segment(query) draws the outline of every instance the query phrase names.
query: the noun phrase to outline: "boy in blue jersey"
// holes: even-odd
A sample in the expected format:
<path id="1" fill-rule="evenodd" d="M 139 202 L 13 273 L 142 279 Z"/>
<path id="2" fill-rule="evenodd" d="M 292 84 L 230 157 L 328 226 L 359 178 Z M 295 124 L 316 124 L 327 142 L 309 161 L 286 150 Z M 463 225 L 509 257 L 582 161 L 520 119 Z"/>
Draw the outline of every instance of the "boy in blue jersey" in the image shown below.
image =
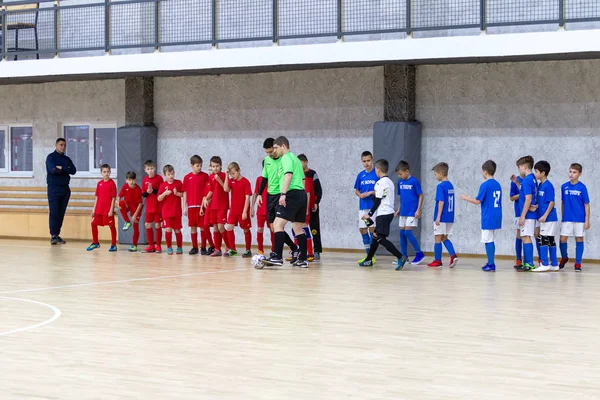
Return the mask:
<path id="1" fill-rule="evenodd" d="M 582 171 L 582 164 L 574 163 L 570 165 L 569 174 L 569 181 L 561 186 L 562 212 L 562 223 L 560 237 L 560 244 L 561 258 L 559 266 L 562 270 L 568 261 L 567 242 L 569 237 L 575 237 L 576 241 L 576 259 L 574 267 L 577 272 L 581 272 L 581 265 L 584 249 L 584 231 L 590 229 L 590 202 L 587 189 L 585 185 L 579 181 Z"/>
<path id="2" fill-rule="evenodd" d="M 434 261 L 427 266 L 430 267 L 442 267 L 442 242 L 450 255 L 450 260 L 449 265 L 451 269 L 456 265 L 458 260 L 452 242 L 448 239 L 448 235 L 451 235 L 453 231 L 455 199 L 454 194 L 454 188 L 452 184 L 448 179 L 448 175 L 449 167 L 447 163 L 442 162 L 435 165 L 432 170 L 437 181 L 441 182 L 437 186 L 436 191 L 434 217 L 434 235 L 435 239 L 434 250 Z"/>
<path id="3" fill-rule="evenodd" d="M 558 220 L 555 205 L 555 194 L 554 187 L 548 179 L 548 176 L 551 169 L 550 164 L 546 161 L 538 161 L 534 167 L 534 174 L 536 179 L 540 181 L 538 189 L 538 207 L 537 212 L 540 225 L 540 234 L 538 240 L 540 243 L 540 251 L 541 265 L 532 270 L 535 272 L 559 271 L 555 238 L 558 226 Z M 548 255 L 550 255 L 550 265 L 548 259 Z"/>
<path id="4" fill-rule="evenodd" d="M 418 220 L 421 216 L 422 205 L 423 201 L 423 195 L 420 183 L 417 178 L 411 176 L 409 165 L 406 161 L 402 160 L 398 164 L 396 168 L 396 172 L 399 178 L 397 185 L 397 192 L 400 202 L 400 206 L 396 213 L 399 217 L 400 239 L 400 243 L 401 251 L 404 256 L 399 262 L 403 265 L 398 265 L 401 269 L 408 260 L 407 253 L 408 242 L 410 242 L 416 252 L 416 254 L 411 264 L 418 265 L 425 260 L 425 256 L 420 247 L 417 239 L 413 234 L 412 229 L 418 226 Z"/>
<path id="5" fill-rule="evenodd" d="M 485 181 L 481 184 L 478 195 L 475 199 L 465 194 L 460 195 L 462 199 L 476 205 L 481 205 L 481 230 L 482 228 L 481 240 L 485 245 L 488 261 L 482 268 L 483 271 L 495 271 L 495 239 L 502 225 L 502 189 L 500 183 L 495 180 L 494 177 L 496 170 L 496 162 L 489 160 L 482 165 L 482 174 Z"/>
<path id="6" fill-rule="evenodd" d="M 520 234 L 523 242 L 524 256 L 524 263 L 516 270 L 520 272 L 530 271 L 534 269 L 534 260 L 533 245 L 535 238 L 535 234 L 537 215 L 537 182 L 535 176 L 532 172 L 534 161 L 533 156 L 526 156 L 520 158 L 517 162 L 520 175 L 523 179 L 520 189 L 519 198 L 519 202 L 521 210 L 521 214 L 519 218 L 519 225 L 521 229 Z"/>
<path id="7" fill-rule="evenodd" d="M 375 224 L 368 226 L 366 220 L 362 219 L 363 215 L 367 214 L 373 206 L 373 201 L 375 194 L 375 184 L 379 179 L 373 167 L 373 157 L 370 151 L 364 151 L 361 156 L 361 160 L 364 168 L 357 176 L 354 187 L 356 196 L 359 197 L 358 227 L 361 234 L 366 253 L 368 254 L 372 243 L 372 234 L 375 228 Z M 373 220 L 377 219 L 375 214 Z"/>
<path id="8" fill-rule="evenodd" d="M 521 214 L 521 210 L 519 201 L 519 197 L 520 187 L 522 182 L 522 178 L 513 174 L 510 179 L 511 180 L 510 189 L 510 199 L 514 204 L 514 210 L 515 214 L 514 221 L 514 227 L 516 228 L 515 247 L 516 260 L 515 263 L 514 268 L 517 269 L 522 265 L 522 256 L 523 244 L 520 233 L 519 220 Z"/>

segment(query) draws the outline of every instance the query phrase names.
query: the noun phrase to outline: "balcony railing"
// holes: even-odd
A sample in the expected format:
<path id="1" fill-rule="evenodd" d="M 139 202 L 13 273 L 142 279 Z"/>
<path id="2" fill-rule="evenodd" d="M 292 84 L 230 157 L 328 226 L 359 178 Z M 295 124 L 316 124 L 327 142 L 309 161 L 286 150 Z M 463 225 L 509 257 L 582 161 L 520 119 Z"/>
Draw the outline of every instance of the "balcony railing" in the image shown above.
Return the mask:
<path id="1" fill-rule="evenodd" d="M 114 52 L 153 51 L 168 47 L 177 50 L 211 48 L 225 43 L 246 42 L 246 46 L 260 45 L 292 39 L 304 39 L 302 43 L 318 42 L 322 38 L 342 39 L 346 37 L 364 35 L 366 40 L 408 37 L 417 32 L 431 31 L 428 36 L 455 34 L 455 30 L 485 31 L 493 27 L 512 27 L 540 25 L 547 29 L 557 29 L 571 23 L 600 21 L 600 7 L 597 0 L 103 0 L 41 0 L 37 2 L 26 1 L 0 2 L 0 58 L 8 61 L 24 55 L 42 57 L 95 55 Z"/>

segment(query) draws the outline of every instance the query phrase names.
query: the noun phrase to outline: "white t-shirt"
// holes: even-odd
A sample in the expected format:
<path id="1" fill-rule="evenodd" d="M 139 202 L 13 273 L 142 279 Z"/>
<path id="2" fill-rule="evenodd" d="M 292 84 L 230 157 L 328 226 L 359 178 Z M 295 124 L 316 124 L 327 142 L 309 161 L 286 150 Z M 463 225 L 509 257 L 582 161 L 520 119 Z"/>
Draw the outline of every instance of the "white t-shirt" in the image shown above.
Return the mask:
<path id="1" fill-rule="evenodd" d="M 380 179 L 375 185 L 375 194 L 376 198 L 381 198 L 381 203 L 377 210 L 377 215 L 379 216 L 391 214 L 395 213 L 394 206 L 394 195 L 395 197 L 394 185 L 392 181 L 389 177 L 385 176 Z"/>

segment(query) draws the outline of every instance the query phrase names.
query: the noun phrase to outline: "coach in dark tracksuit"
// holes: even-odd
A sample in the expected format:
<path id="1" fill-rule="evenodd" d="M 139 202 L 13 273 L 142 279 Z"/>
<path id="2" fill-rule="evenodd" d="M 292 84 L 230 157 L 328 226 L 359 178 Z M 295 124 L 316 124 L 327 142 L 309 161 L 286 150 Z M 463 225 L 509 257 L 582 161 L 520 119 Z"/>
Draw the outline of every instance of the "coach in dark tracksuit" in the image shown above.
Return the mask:
<path id="1" fill-rule="evenodd" d="M 69 187 L 70 179 L 70 175 L 76 174 L 76 169 L 71 159 L 65 155 L 66 145 L 65 139 L 59 138 L 56 142 L 56 150 L 48 155 L 46 159 L 47 183 L 47 188 L 49 207 L 49 225 L 52 245 L 59 243 L 63 244 L 67 243 L 60 237 L 60 233 L 71 192 Z"/>

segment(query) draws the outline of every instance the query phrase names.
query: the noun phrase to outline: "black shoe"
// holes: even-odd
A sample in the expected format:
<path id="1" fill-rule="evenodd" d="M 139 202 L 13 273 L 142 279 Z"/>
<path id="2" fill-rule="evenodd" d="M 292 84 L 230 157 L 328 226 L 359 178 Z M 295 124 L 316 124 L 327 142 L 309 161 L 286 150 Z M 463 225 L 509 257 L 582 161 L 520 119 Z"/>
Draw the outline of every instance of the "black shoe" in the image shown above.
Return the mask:
<path id="1" fill-rule="evenodd" d="M 204 256 L 207 255 L 207 251 L 206 248 L 201 248 L 200 251 L 200 255 Z"/>
<path id="2" fill-rule="evenodd" d="M 210 246 L 207 250 L 205 255 L 210 256 L 213 252 L 214 254 L 215 249 L 211 247 Z"/>
<path id="3" fill-rule="evenodd" d="M 199 252 L 198 248 L 193 248 L 189 251 L 189 255 L 195 255 L 199 253 Z"/>
<path id="4" fill-rule="evenodd" d="M 50 240 L 51 245 L 56 245 L 58 243 L 58 239 L 57 236 L 52 236 L 51 238 L 51 242 Z"/>
<path id="5" fill-rule="evenodd" d="M 268 266 L 279 266 L 279 267 L 283 266 L 283 259 L 282 259 L 277 256 L 273 256 L 275 257 L 271 257 L 264 260 L 263 263 Z"/>
<path id="6" fill-rule="evenodd" d="M 309 266 L 307 261 L 305 260 L 298 259 L 294 264 L 293 262 L 293 266 L 303 268 L 308 268 Z"/>
<path id="7" fill-rule="evenodd" d="M 292 251 L 291 254 L 291 258 L 289 259 L 290 263 L 290 264 L 294 265 L 298 260 L 298 258 L 300 254 L 299 250 L 295 251 Z"/>
<path id="8" fill-rule="evenodd" d="M 56 237 L 56 238 L 59 244 L 66 244 L 67 242 L 59 236 Z"/>
<path id="9" fill-rule="evenodd" d="M 269 258 L 277 257 L 277 254 L 273 252 L 272 251 L 269 255 Z"/>

